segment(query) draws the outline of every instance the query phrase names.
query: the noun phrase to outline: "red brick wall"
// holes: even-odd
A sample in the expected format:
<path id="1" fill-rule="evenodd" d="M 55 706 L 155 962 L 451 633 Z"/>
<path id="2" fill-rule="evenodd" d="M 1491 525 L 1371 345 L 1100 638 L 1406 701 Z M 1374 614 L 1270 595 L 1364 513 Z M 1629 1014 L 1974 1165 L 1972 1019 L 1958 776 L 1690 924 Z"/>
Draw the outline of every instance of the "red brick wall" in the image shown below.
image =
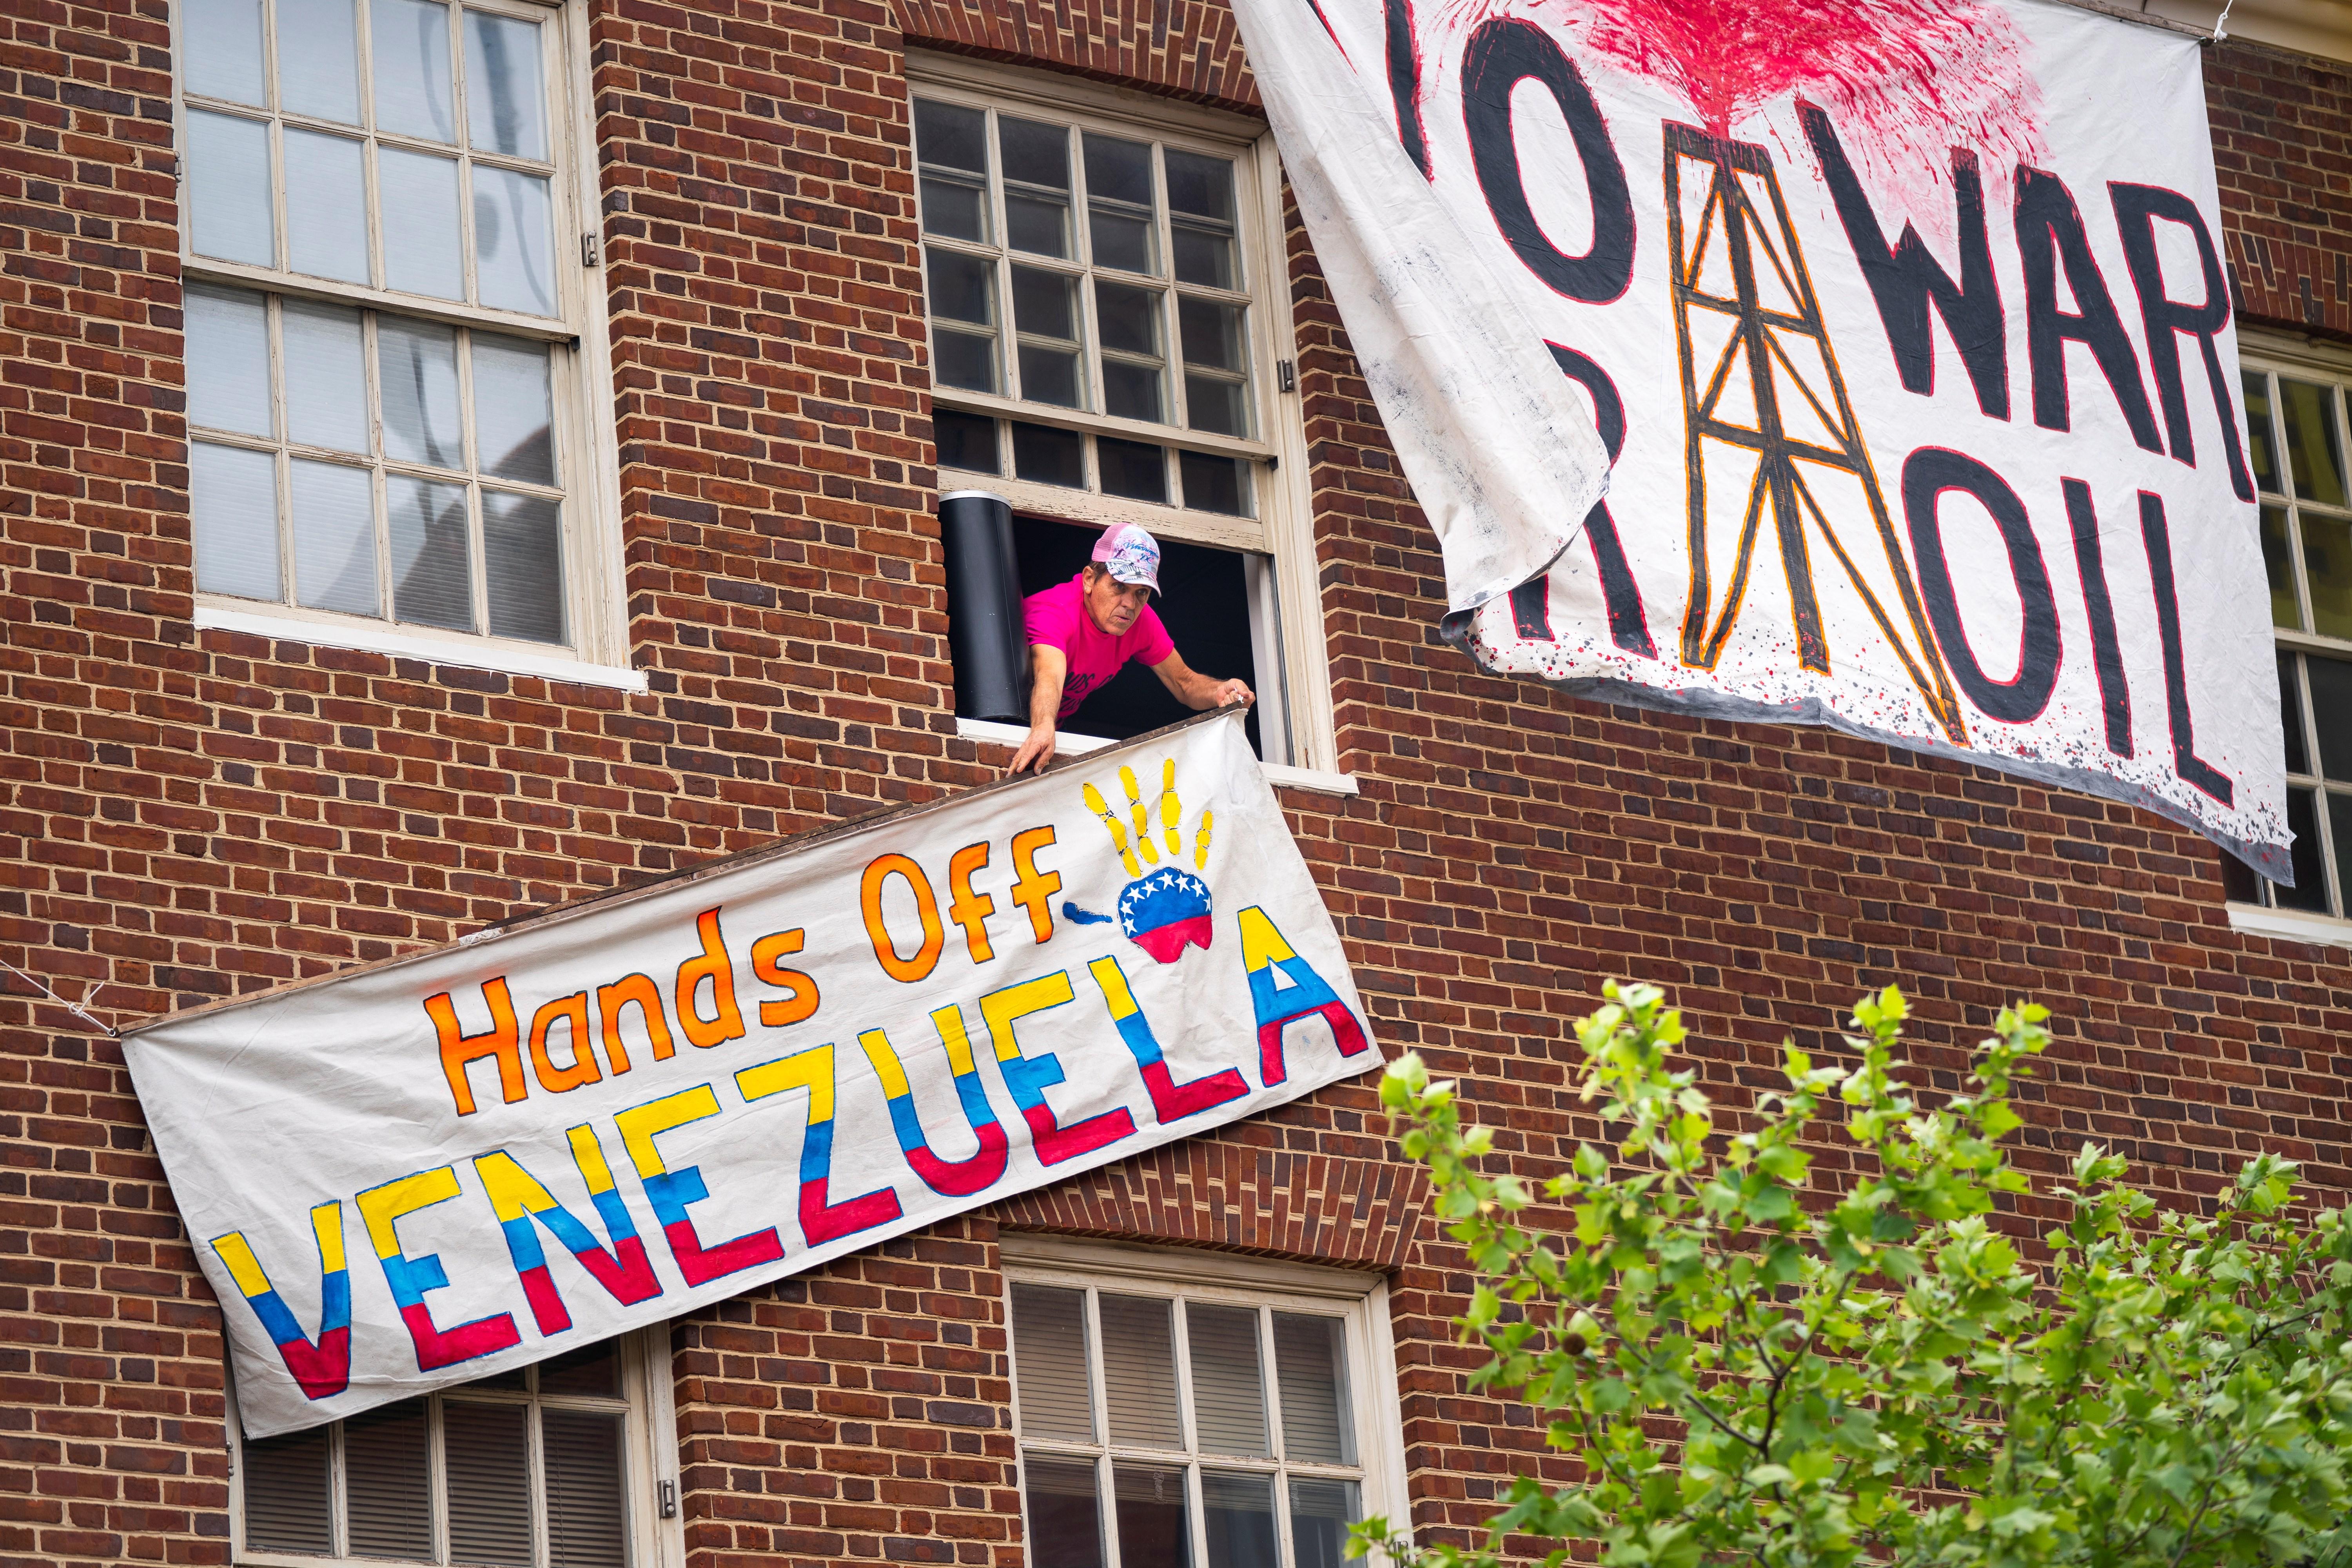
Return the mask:
<path id="1" fill-rule="evenodd" d="M 2205 51 L 2209 107 L 2231 258 L 2248 316 L 2278 325 L 2352 338 L 2352 170 L 2346 133 L 2352 118 L 2352 70 L 2340 63 L 2235 40 Z"/>
<path id="2" fill-rule="evenodd" d="M 1245 108 L 1254 97 L 1224 8 L 1207 0 L 761 5 L 688 9 L 598 0 L 593 27 L 632 637 L 645 696 L 191 630 L 167 35 L 162 0 L 66 8 L 27 0 L 0 19 L 0 671 L 5 681 L 0 955 L 115 1021 L 369 957 L 982 775 L 950 719 L 901 55 L 904 36 Z M 1570 1134 L 1566 1026 L 1610 973 L 1664 982 L 1696 1017 L 1718 1087 L 1753 1082 L 1788 1032 L 1812 1041 L 1864 986 L 1897 978 L 1921 999 L 1923 1053 L 1941 1069 L 2012 994 L 2052 999 L 2066 1037 L 2037 1091 L 2035 1144 L 2111 1139 L 2191 1193 L 2256 1145 L 2282 1148 L 2348 1186 L 2343 1051 L 2352 973 L 2336 952 L 2231 935 L 2210 847 L 2146 816 L 1815 731 L 1654 719 L 1478 675 L 1433 637 L 1441 573 L 1295 223 L 1293 287 L 1341 747 L 1360 797 L 1289 796 L 1293 824 L 1339 920 L 1380 1037 L 1462 1078 L 1512 1152 L 1547 1161 Z M 697 1315 L 675 1329 L 687 1527 L 698 1561 L 1017 1561 L 996 1226 L 1151 1237 L 1391 1268 L 1418 1518 L 1468 1527 L 1532 1429 L 1470 1398 L 1444 1322 L 1465 1291 L 1359 1082 Z M 219 1330 L 110 1042 L 9 979 L 0 1021 L 0 1563 L 226 1561 Z M 2208 57 L 2232 248 L 2252 313 L 2303 321 L 2300 278 L 2340 314 L 2341 73 L 2236 44 Z"/>

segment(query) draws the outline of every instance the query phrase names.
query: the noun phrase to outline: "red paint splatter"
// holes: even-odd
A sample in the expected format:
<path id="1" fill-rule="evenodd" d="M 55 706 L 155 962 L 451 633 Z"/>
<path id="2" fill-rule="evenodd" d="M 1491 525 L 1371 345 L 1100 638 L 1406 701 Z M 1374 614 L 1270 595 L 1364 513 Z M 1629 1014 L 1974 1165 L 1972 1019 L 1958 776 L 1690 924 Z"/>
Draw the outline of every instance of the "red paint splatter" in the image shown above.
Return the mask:
<path id="1" fill-rule="evenodd" d="M 1729 138 L 1747 121 L 1800 94 L 1828 110 L 1866 184 L 1906 200 L 1930 231 L 1950 225 L 1949 197 L 1930 198 L 1948 179 L 1952 149 L 1974 149 L 1991 185 L 2003 185 L 2017 163 L 2043 163 L 2040 91 L 2027 63 L 2027 40 L 2001 5 L 1979 0 L 1463 0 L 1455 14 L 1527 13 L 1559 26 L 1567 47 L 1588 67 L 1612 67 L 1647 79 L 1687 102 L 1701 126 Z"/>

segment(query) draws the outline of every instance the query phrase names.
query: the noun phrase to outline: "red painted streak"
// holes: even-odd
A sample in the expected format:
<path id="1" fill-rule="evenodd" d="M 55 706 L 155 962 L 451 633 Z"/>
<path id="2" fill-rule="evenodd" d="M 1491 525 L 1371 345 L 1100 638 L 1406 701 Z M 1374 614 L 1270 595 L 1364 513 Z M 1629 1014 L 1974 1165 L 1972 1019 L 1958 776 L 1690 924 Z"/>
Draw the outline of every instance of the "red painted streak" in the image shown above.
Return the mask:
<path id="1" fill-rule="evenodd" d="M 1987 0 L 1535 0 L 1525 10 L 1559 26 L 1570 53 L 1587 65 L 1612 68 L 1650 79 L 1688 104 L 1701 126 L 1727 139 L 1759 113 L 1801 95 L 1828 110 L 1868 184 L 1905 196 L 1931 227 L 1939 204 L 1948 223 L 1949 195 L 1930 199 L 1948 179 L 1953 148 L 1974 149 L 1991 183 L 2000 184 L 2018 163 L 2043 163 L 2041 91 L 2029 65 L 2028 42 L 2002 7 Z M 1507 0 L 1457 0 L 1454 18 L 1472 23 L 1506 9 Z"/>

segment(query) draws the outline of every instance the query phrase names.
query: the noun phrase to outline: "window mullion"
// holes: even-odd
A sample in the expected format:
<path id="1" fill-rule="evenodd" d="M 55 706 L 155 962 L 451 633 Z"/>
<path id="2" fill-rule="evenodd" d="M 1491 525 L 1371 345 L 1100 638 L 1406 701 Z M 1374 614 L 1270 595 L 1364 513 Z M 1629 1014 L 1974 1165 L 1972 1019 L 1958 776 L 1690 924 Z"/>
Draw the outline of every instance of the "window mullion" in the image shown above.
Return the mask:
<path id="1" fill-rule="evenodd" d="M 388 528 L 389 507 L 388 488 L 382 460 L 381 390 L 378 342 L 378 313 L 373 310 L 361 311 L 365 432 L 371 472 L 371 519 L 378 569 L 379 615 L 389 625 L 394 620 L 394 598 Z"/>
<path id="2" fill-rule="evenodd" d="M 2313 780 L 2314 813 L 2323 873 L 2323 897 L 2327 913 L 2341 916 L 2345 906 L 2343 879 L 2338 875 L 2329 813 L 2329 795 L 2319 732 L 2315 725 L 2315 705 L 2311 697 L 2307 658 L 2299 654 L 2294 657 L 2296 697 L 2301 709 L 2309 773 Z"/>
<path id="3" fill-rule="evenodd" d="M 444 1428 L 445 1401 L 441 1394 L 428 1395 L 427 1462 L 430 1493 L 432 1552 L 435 1563 L 448 1563 L 451 1551 L 450 1510 L 447 1500 L 446 1440 Z"/>
<path id="4" fill-rule="evenodd" d="M 1176 274 L 1172 231 L 1172 211 L 1165 167 L 1165 145 L 1156 139 L 1151 143 L 1151 164 L 1156 184 L 1154 211 L 1155 236 L 1167 283 L 1160 307 L 1163 323 L 1163 355 L 1169 390 L 1169 426 L 1179 430 L 1189 427 L 1181 343 L 1180 283 Z"/>

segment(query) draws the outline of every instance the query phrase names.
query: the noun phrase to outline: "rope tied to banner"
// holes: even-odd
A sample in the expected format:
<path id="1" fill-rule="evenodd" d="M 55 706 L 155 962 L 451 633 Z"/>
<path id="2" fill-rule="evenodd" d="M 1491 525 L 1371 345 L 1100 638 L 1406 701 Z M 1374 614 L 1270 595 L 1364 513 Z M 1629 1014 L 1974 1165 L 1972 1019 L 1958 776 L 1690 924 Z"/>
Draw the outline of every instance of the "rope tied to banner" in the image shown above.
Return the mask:
<path id="1" fill-rule="evenodd" d="M 79 1005 L 58 994 L 36 976 L 4 959 L 0 959 L 0 967 L 29 983 L 45 996 L 60 1005 L 110 1038 L 120 1038 L 118 1029 L 102 1022 Z"/>

